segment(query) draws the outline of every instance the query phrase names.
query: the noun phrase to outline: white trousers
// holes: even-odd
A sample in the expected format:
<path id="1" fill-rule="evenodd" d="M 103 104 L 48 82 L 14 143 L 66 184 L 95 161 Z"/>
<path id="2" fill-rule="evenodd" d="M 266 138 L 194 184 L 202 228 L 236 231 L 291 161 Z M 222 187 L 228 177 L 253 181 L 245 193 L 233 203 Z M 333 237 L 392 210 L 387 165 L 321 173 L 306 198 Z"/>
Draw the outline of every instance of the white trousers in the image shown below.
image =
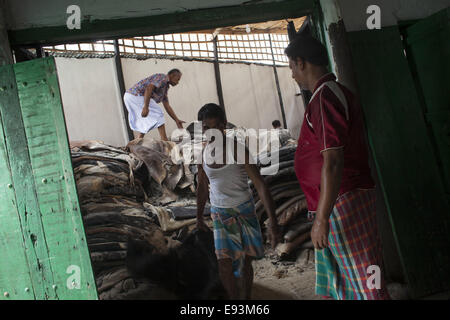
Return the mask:
<path id="1" fill-rule="evenodd" d="M 144 134 L 155 128 L 159 127 L 165 123 L 164 114 L 159 105 L 152 99 L 150 99 L 149 108 L 149 113 L 146 117 L 142 117 L 141 114 L 143 108 L 144 102 L 144 96 L 136 96 L 126 92 L 123 97 L 126 107 L 128 111 L 128 117 L 130 128 L 134 131 L 136 131 Z"/>

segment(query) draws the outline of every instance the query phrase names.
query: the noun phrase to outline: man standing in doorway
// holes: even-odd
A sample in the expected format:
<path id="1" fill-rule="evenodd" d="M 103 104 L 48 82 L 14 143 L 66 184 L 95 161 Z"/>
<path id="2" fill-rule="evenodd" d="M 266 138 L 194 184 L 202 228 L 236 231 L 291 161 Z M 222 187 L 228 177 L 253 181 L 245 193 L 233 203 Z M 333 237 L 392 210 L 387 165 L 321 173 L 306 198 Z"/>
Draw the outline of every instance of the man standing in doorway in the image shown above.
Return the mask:
<path id="1" fill-rule="evenodd" d="M 376 219 L 374 182 L 371 177 L 361 109 L 354 95 L 344 86 L 337 82 L 335 76 L 327 71 L 328 59 L 326 48 L 317 40 L 310 36 L 298 35 L 285 50 L 293 77 L 302 89 L 310 90 L 313 94 L 305 111 L 304 117 L 295 158 L 295 172 L 307 200 L 310 219 L 314 219 L 311 236 L 315 248 L 316 280 L 316 294 L 335 299 L 389 299 L 382 270 L 382 254 Z M 372 274 L 375 267 L 376 274 Z"/>
<path id="2" fill-rule="evenodd" d="M 168 140 L 165 128 L 165 124 L 164 113 L 158 105 L 161 101 L 165 109 L 170 116 L 176 123 L 177 127 L 181 129 L 184 122 L 178 118 L 169 103 L 167 94 L 170 85 L 175 86 L 179 83 L 182 73 L 177 69 L 172 69 L 167 74 L 158 73 L 144 79 L 135 84 L 132 88 L 128 89 L 124 95 L 124 101 L 129 114 L 128 117 L 131 130 L 139 132 L 139 138 L 143 138 L 146 133 L 157 127 L 162 141 Z"/>

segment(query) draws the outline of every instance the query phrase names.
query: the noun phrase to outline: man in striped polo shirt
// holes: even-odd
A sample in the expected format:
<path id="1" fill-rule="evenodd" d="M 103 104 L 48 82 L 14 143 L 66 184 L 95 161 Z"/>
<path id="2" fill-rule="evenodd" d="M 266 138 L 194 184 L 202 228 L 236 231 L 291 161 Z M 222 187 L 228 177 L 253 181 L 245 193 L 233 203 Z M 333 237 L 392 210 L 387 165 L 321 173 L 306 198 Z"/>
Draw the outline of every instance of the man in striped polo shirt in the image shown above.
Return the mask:
<path id="1" fill-rule="evenodd" d="M 307 200 L 310 218 L 315 220 L 311 231 L 311 238 L 315 248 L 316 280 L 316 294 L 335 299 L 389 299 L 384 280 L 382 269 L 382 250 L 377 228 L 374 185 L 368 163 L 368 153 L 365 141 L 362 111 L 354 95 L 344 86 L 336 81 L 336 77 L 327 71 L 328 59 L 326 48 L 317 40 L 309 35 L 298 35 L 285 50 L 293 77 L 301 88 L 310 90 L 313 94 L 306 108 L 294 162 L 296 174 Z M 376 270 L 377 274 L 372 275 L 372 270 Z"/>

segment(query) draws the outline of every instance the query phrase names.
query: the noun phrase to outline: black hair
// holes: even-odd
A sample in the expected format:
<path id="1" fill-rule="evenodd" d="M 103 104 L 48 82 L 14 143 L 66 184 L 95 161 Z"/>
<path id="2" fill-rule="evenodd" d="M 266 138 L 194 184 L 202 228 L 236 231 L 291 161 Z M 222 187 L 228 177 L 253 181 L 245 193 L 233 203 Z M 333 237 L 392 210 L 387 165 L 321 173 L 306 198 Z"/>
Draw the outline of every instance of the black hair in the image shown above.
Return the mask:
<path id="1" fill-rule="evenodd" d="M 281 127 L 281 124 L 279 120 L 275 120 L 272 122 L 272 126 L 275 127 Z"/>
<path id="2" fill-rule="evenodd" d="M 294 60 L 300 58 L 309 62 L 312 64 L 322 66 L 328 66 L 328 55 L 327 50 L 323 44 L 312 36 L 305 36 L 299 35 L 291 41 L 285 50 L 285 54 L 290 58 Z"/>
<path id="3" fill-rule="evenodd" d="M 225 123 L 226 121 L 225 113 L 223 109 L 218 105 L 214 103 L 208 103 L 203 106 L 198 112 L 198 121 L 202 121 L 206 119 L 216 118 L 220 120 L 221 122 Z"/>
<path id="4" fill-rule="evenodd" d="M 174 73 L 179 73 L 181 75 L 182 74 L 180 70 L 176 68 L 172 69 L 168 72 L 168 75 L 170 75 Z"/>

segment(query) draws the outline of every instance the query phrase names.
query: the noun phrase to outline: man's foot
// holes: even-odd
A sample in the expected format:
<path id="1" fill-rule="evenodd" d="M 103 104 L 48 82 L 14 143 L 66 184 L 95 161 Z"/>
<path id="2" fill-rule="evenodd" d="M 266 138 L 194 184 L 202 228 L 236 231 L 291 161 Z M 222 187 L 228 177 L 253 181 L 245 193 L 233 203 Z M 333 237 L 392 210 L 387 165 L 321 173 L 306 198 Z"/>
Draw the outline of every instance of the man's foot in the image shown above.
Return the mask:
<path id="1" fill-rule="evenodd" d="M 138 145 L 143 139 L 144 138 L 139 138 L 139 137 L 129 142 L 126 147 L 128 148 L 129 146 L 134 145 Z"/>

